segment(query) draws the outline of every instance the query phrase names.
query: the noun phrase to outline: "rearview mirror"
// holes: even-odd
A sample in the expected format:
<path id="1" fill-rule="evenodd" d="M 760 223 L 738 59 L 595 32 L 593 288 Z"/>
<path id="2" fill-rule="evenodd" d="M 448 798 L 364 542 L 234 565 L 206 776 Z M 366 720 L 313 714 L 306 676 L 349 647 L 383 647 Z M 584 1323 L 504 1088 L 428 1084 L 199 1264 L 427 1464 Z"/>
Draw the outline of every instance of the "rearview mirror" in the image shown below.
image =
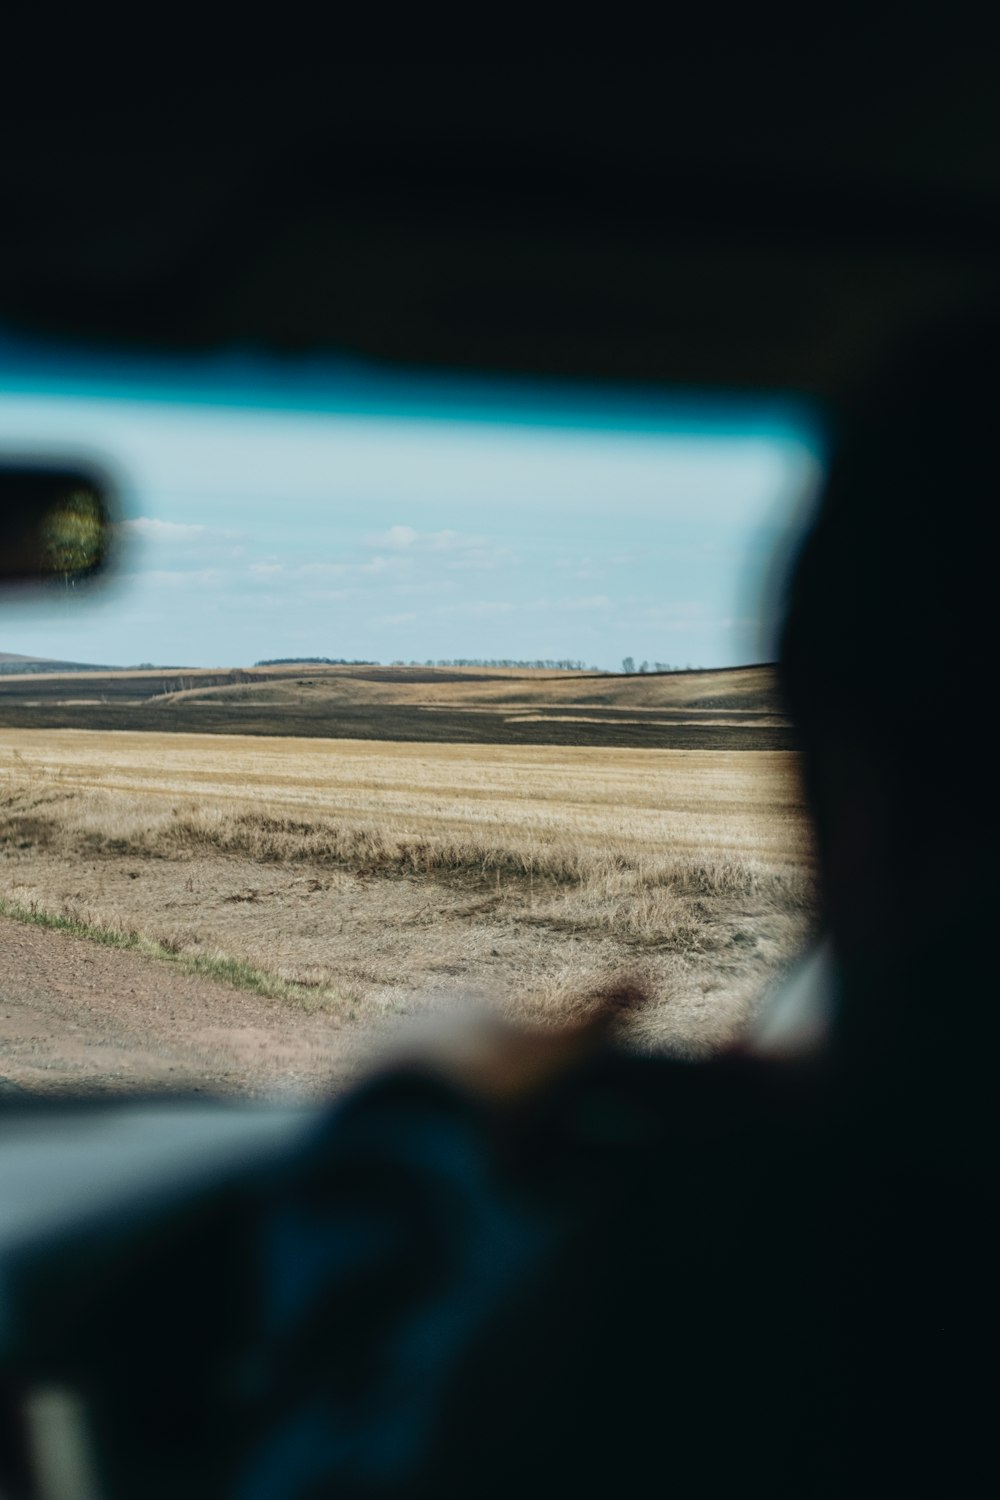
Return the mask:
<path id="1" fill-rule="evenodd" d="M 69 589 L 91 581 L 106 571 L 112 556 L 117 512 L 109 482 L 88 466 L 0 463 L 0 587 L 35 585 Z"/>

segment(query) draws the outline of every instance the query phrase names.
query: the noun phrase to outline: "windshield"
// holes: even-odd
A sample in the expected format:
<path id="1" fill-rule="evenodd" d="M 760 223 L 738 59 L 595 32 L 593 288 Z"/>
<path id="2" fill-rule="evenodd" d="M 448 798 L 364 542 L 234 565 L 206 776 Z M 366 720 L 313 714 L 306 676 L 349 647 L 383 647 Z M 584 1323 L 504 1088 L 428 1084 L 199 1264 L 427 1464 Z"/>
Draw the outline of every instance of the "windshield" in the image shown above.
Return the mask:
<path id="1" fill-rule="evenodd" d="M 0 605 L 0 772 L 4 778 L 0 892 L 9 952 L 8 1083 L 32 1090 L 191 1088 L 268 1094 L 330 1087 L 401 1017 L 477 1000 L 543 1024 L 571 1012 L 614 976 L 632 975 L 650 996 L 634 1027 L 635 1044 L 701 1053 L 734 1038 L 799 948 L 812 910 L 812 878 L 793 740 L 771 674 L 770 577 L 806 516 L 819 474 L 819 444 L 801 412 L 780 403 L 705 402 L 561 387 L 384 374 L 349 365 L 285 365 L 251 357 L 165 363 L 21 350 L 0 377 L 0 456 L 94 460 L 112 474 L 122 502 L 115 577 L 106 586 Z"/>

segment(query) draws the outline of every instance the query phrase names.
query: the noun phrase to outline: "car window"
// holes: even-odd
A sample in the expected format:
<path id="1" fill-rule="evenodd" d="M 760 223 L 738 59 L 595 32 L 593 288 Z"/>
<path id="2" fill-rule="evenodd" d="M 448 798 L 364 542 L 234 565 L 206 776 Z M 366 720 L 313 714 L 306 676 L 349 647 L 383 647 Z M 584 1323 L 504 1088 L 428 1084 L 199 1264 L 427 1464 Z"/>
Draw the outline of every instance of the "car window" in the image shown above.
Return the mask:
<path id="1" fill-rule="evenodd" d="M 22 349 L 0 369 L 0 458 L 94 462 L 112 476 L 121 505 L 111 579 L 0 604 L 0 904 L 8 949 L 6 1086 L 44 1092 L 162 1088 L 262 1094 L 321 1091 L 351 1075 L 402 1019 L 476 1002 L 543 1025 L 581 1010 L 601 987 L 626 975 L 649 995 L 629 1026 L 632 1044 L 700 1055 L 738 1037 L 800 948 L 811 918 L 814 885 L 792 734 L 771 671 L 774 576 L 808 513 L 822 461 L 814 420 L 787 402 L 727 402 L 421 374 L 402 377 L 354 365 L 270 361 L 245 355 L 173 362 Z"/>

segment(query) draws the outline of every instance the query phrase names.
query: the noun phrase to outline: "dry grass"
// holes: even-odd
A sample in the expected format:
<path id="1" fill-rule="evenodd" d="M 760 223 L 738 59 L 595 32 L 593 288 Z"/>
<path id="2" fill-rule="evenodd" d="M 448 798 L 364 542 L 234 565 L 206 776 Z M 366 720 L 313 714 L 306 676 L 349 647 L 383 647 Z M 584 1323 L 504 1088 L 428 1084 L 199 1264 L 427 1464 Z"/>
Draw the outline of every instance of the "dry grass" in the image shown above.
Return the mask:
<path id="1" fill-rule="evenodd" d="M 810 918 L 814 886 L 795 758 L 786 752 L 712 752 L 398 743 L 163 734 L 3 730 L 0 741 L 0 897 L 112 931 L 117 924 L 187 955 L 225 954 L 282 984 L 352 994 L 374 1011 L 412 1008 L 421 993 L 459 988 L 497 993 L 518 1013 L 561 1015 L 576 995 L 623 972 L 637 973 L 658 998 L 639 1030 L 688 1049 L 723 1041 L 746 1020 L 762 988 L 796 953 Z"/>
<path id="2" fill-rule="evenodd" d="M 286 981 L 251 964 L 221 953 L 187 953 L 176 940 L 151 938 L 119 920 L 112 925 L 46 910 L 33 902 L 27 905 L 0 897 L 0 915 L 47 929 L 59 931 L 113 948 L 134 951 L 146 957 L 176 964 L 182 972 L 200 975 L 264 997 L 295 1000 L 309 1013 L 319 1008 L 342 1010 L 346 1008 L 352 1019 L 357 1019 L 351 997 L 325 991 L 317 992 L 304 984 Z"/>
<path id="3" fill-rule="evenodd" d="M 237 698 L 253 695 L 258 701 L 289 702 L 299 699 L 304 688 L 340 702 L 459 705 L 503 708 L 569 706 L 696 709 L 709 701 L 732 706 L 777 708 L 774 668 L 767 665 L 701 672 L 622 674 L 510 668 L 398 668 L 329 667 L 305 665 L 297 668 L 256 668 L 239 671 L 239 682 L 218 682 L 214 673 L 161 674 L 166 695 L 173 697 Z"/>

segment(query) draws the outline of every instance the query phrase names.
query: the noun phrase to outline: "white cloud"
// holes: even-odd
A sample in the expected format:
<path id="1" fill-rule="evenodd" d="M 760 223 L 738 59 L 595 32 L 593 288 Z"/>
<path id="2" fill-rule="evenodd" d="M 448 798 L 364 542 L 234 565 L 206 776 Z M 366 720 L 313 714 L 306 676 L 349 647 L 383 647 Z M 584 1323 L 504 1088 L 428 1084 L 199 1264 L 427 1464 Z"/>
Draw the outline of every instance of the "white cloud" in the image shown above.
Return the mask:
<path id="1" fill-rule="evenodd" d="M 409 564 L 405 559 L 395 558 L 387 558 L 379 554 L 362 563 L 343 563 L 321 562 L 303 564 L 296 571 L 299 576 L 307 578 L 316 577 L 341 577 L 351 575 L 371 575 L 408 568 Z"/>
<path id="2" fill-rule="evenodd" d="M 488 537 L 466 533 L 450 528 L 422 532 L 408 525 L 395 524 L 383 532 L 369 534 L 365 539 L 367 545 L 379 548 L 383 547 L 398 551 L 414 549 L 435 552 L 458 552 L 490 547 Z"/>
<path id="3" fill-rule="evenodd" d="M 450 571 L 468 571 L 493 569 L 514 561 L 515 554 L 511 548 L 497 546 L 489 547 L 470 548 L 455 555 L 447 565 Z"/>
<path id="4" fill-rule="evenodd" d="M 388 592 L 396 596 L 432 596 L 436 599 L 444 593 L 453 593 L 462 586 L 453 579 L 445 577 L 421 582 L 394 582 L 386 587 Z"/>
<path id="5" fill-rule="evenodd" d="M 151 517 L 139 517 L 120 522 L 122 532 L 157 541 L 180 542 L 197 542 L 205 539 L 209 534 L 209 528 L 200 524 L 183 524 L 166 521 Z"/>
<path id="6" fill-rule="evenodd" d="M 419 534 L 414 528 L 404 525 L 394 525 L 385 532 L 369 538 L 370 543 L 380 546 L 384 546 L 397 550 L 405 550 L 413 546 L 418 540 Z"/>
<path id="7" fill-rule="evenodd" d="M 608 596 L 601 594 L 573 598 L 568 598 L 558 601 L 557 607 L 564 610 L 580 610 L 601 609 L 609 607 L 611 602 Z"/>
<path id="8" fill-rule="evenodd" d="M 484 537 L 467 535 L 452 529 L 445 529 L 427 534 L 426 541 L 432 551 L 454 551 L 483 546 L 486 541 Z"/>
<path id="9" fill-rule="evenodd" d="M 189 587 L 195 585 L 218 585 L 226 576 L 217 568 L 175 570 L 163 569 L 146 571 L 139 575 L 132 575 L 142 587 L 160 585 L 168 587 Z"/>
<path id="10" fill-rule="evenodd" d="M 291 570 L 296 576 L 308 578 L 319 577 L 340 577 L 353 570 L 346 563 L 315 562 L 301 565 Z"/>
<path id="11" fill-rule="evenodd" d="M 440 606 L 432 612 L 436 615 L 485 617 L 508 614 L 524 607 L 507 602 L 493 601 L 480 601 L 459 604 Z"/>
<path id="12" fill-rule="evenodd" d="M 568 597 L 556 599 L 542 598 L 520 603 L 501 601 L 482 601 L 440 606 L 433 611 L 434 615 L 489 616 L 517 613 L 526 614 L 537 614 L 549 611 L 589 611 L 609 608 L 612 602 L 607 595 L 598 594 L 579 597 Z"/>

